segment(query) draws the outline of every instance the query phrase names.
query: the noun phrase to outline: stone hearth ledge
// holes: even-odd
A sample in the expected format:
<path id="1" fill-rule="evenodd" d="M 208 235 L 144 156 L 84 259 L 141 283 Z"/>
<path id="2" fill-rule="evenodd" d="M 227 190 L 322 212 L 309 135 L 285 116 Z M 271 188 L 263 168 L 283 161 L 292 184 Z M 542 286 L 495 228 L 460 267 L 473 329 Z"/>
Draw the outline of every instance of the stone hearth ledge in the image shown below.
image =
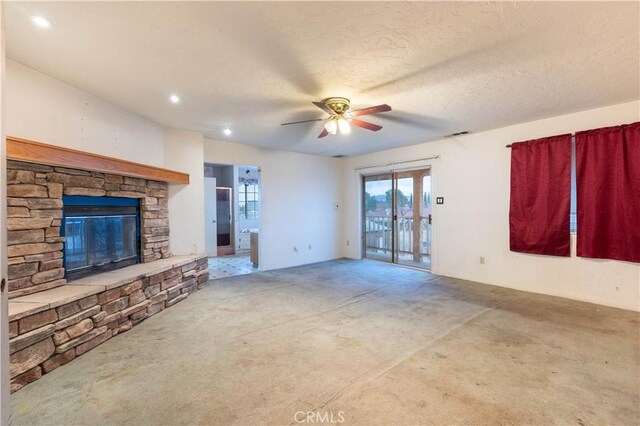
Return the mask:
<path id="1" fill-rule="evenodd" d="M 154 315 L 175 305 L 206 285 L 209 277 L 206 255 L 175 256 L 88 277 L 51 289 L 27 295 L 19 296 L 9 301 L 9 335 L 11 392 L 15 392 L 53 370 L 73 360 L 117 335 L 125 332 Z"/>
<path id="2" fill-rule="evenodd" d="M 9 311 L 9 321 L 14 321 L 36 313 L 61 306 L 123 285 L 191 263 L 206 256 L 202 254 L 194 255 L 175 255 L 169 258 L 162 259 L 147 263 L 142 263 L 103 273 L 85 277 L 68 283 L 60 287 L 10 299 L 8 303 Z"/>

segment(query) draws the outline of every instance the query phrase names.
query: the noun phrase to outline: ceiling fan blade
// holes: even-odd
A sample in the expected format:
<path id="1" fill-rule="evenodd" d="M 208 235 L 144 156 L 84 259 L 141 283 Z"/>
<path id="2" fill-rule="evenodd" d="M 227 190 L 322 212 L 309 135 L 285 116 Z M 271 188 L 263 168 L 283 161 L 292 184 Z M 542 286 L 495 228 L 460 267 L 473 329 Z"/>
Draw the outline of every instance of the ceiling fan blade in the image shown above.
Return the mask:
<path id="1" fill-rule="evenodd" d="M 297 121 L 285 123 L 282 123 L 281 126 L 304 123 L 311 122 L 323 121 L 325 119 L 321 118 L 317 118 L 319 119 L 313 119 Z"/>
<path id="2" fill-rule="evenodd" d="M 366 129 L 374 131 L 379 131 L 383 127 L 378 125 L 364 121 L 357 119 L 353 118 L 348 120 L 350 123 L 352 125 Z"/>
<path id="3" fill-rule="evenodd" d="M 376 106 L 362 109 L 349 112 L 348 115 L 352 117 L 354 117 L 372 114 L 380 113 L 384 112 L 391 111 L 391 107 L 390 106 L 386 104 Z"/>
<path id="4" fill-rule="evenodd" d="M 333 110 L 332 110 L 322 102 L 312 102 L 313 104 L 327 113 L 331 115 L 333 115 L 335 114 Z"/>
<path id="5" fill-rule="evenodd" d="M 329 133 L 326 129 L 322 129 L 324 130 L 319 134 L 318 138 L 322 138 L 327 136 Z"/>

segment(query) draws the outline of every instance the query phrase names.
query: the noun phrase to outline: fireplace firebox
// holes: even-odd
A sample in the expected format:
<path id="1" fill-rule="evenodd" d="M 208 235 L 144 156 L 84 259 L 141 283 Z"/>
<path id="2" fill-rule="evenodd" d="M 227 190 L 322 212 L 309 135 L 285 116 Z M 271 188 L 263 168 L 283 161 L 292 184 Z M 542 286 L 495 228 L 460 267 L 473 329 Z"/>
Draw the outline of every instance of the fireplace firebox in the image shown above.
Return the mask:
<path id="1" fill-rule="evenodd" d="M 138 198 L 80 196 L 63 196 L 63 210 L 62 233 L 66 237 L 63 256 L 66 278 L 70 280 L 97 273 L 119 268 L 140 262 L 140 207 Z"/>

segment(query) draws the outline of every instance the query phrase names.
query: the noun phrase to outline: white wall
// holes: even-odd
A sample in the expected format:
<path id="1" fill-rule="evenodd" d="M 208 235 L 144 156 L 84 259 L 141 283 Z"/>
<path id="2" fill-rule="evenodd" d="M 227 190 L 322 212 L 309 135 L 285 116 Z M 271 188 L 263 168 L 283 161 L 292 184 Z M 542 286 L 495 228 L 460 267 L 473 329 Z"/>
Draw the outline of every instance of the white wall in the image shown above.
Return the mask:
<path id="1" fill-rule="evenodd" d="M 163 135 L 161 126 L 95 96 L 8 59 L 6 81 L 6 134 L 36 141 L 163 167 Z"/>
<path id="2" fill-rule="evenodd" d="M 254 165 L 261 168 L 260 264 L 264 271 L 339 258 L 338 233 L 340 226 L 339 217 L 340 211 L 332 209 L 340 193 L 340 163 L 338 159 L 264 149 L 251 146 L 205 139 L 205 161 L 211 163 Z M 293 252 L 293 246 L 297 246 L 298 252 Z M 312 248 L 308 249 L 310 243 Z"/>
<path id="3" fill-rule="evenodd" d="M 561 258 L 514 253 L 509 251 L 508 221 L 510 152 L 504 145 L 512 142 L 600 127 L 629 123 L 639 120 L 640 102 L 627 103 L 508 127 L 495 130 L 348 158 L 342 163 L 344 176 L 342 237 L 340 243 L 344 257 L 361 258 L 360 235 L 360 177 L 354 168 L 440 155 L 440 159 L 395 166 L 397 168 L 428 164 L 432 164 L 433 182 L 433 199 L 438 196 L 445 197 L 445 205 L 434 205 L 433 220 L 433 273 L 540 293 L 554 295 L 635 310 L 640 310 L 640 265 L 626 262 L 577 258 Z M 479 261 L 480 256 L 486 257 L 486 265 L 481 265 Z M 394 167 L 382 167 L 377 170 L 388 170 Z"/>
<path id="4" fill-rule="evenodd" d="M 171 249 L 174 254 L 188 254 L 203 253 L 205 249 L 204 229 L 205 223 L 204 205 L 203 138 L 202 133 L 173 129 L 166 129 L 164 143 L 165 167 L 185 172 L 190 174 L 190 183 L 186 185 L 170 184 L 169 190 L 170 240 Z"/>

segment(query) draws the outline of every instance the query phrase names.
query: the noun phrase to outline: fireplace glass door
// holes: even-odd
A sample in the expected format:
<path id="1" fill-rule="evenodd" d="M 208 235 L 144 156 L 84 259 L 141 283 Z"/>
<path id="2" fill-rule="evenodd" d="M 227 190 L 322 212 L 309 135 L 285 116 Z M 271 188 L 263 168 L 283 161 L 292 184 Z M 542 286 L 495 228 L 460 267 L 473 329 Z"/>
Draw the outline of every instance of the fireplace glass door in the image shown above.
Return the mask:
<path id="1" fill-rule="evenodd" d="M 137 199 L 119 199 L 115 200 L 111 197 L 65 197 L 64 204 L 64 234 L 66 238 L 64 249 L 64 262 L 67 278 L 71 279 L 97 272 L 110 270 L 137 263 L 139 259 L 139 211 Z"/>

